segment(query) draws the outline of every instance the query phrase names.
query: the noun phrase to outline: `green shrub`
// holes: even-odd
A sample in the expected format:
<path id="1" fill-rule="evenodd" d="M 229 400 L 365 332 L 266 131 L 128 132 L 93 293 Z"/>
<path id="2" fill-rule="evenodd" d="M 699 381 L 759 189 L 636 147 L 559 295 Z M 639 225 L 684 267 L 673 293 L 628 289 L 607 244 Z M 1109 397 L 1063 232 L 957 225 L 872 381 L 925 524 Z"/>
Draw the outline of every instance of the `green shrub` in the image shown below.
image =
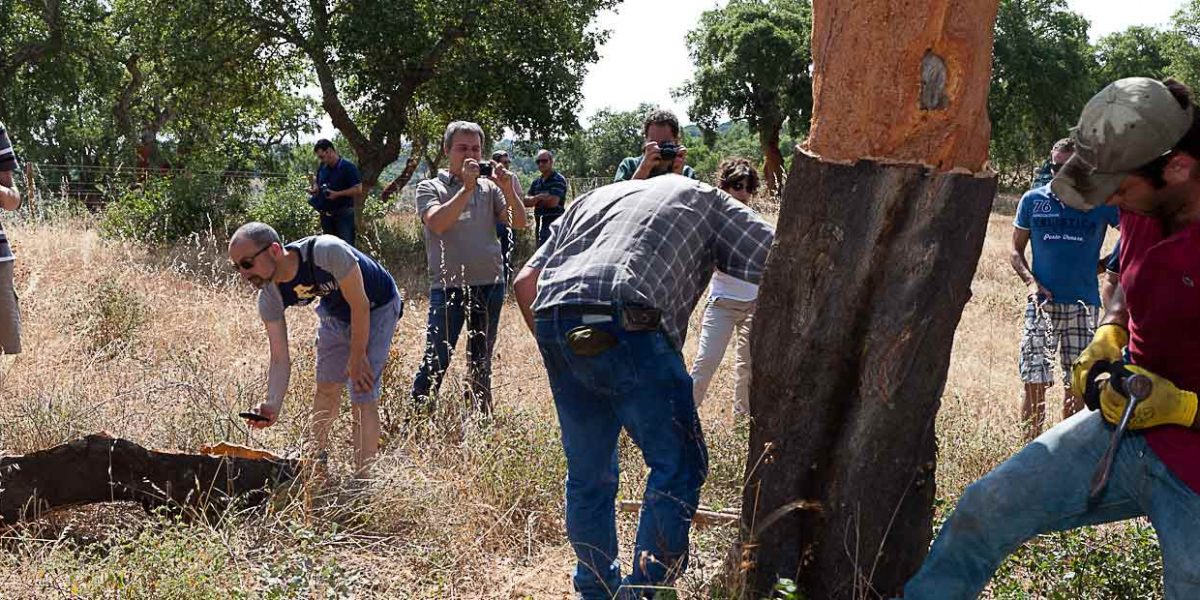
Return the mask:
<path id="1" fill-rule="evenodd" d="M 308 204 L 306 191 L 307 183 L 302 175 L 296 174 L 285 179 L 275 180 L 268 183 L 262 193 L 256 195 L 249 200 L 244 221 L 259 221 L 272 226 L 283 239 L 291 241 L 320 232 L 318 213 Z"/>
<path id="2" fill-rule="evenodd" d="M 101 232 L 108 236 L 154 244 L 172 243 L 198 232 L 208 232 L 220 236 L 227 234 L 230 227 L 242 219 L 247 186 L 227 183 L 218 174 L 180 173 L 159 177 L 151 177 L 140 187 L 122 192 L 107 208 L 101 223 Z"/>
<path id="3" fill-rule="evenodd" d="M 81 307 L 73 321 L 76 329 L 85 337 L 92 352 L 107 358 L 111 358 L 134 343 L 138 330 L 142 328 L 146 321 L 146 309 L 143 302 L 137 293 L 112 280 L 104 280 L 97 285 L 88 302 Z"/>

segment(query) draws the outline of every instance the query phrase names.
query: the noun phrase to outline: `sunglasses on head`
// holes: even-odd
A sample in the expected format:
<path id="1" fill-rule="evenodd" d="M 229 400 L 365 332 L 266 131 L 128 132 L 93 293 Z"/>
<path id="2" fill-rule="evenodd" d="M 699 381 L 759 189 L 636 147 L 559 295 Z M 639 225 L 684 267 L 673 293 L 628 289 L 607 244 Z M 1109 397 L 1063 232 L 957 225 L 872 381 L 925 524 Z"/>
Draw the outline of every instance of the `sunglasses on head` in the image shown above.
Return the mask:
<path id="1" fill-rule="evenodd" d="M 270 248 L 272 244 L 267 244 L 249 257 L 245 257 L 239 260 L 232 265 L 234 269 L 243 270 L 249 270 L 253 268 L 256 258 L 265 251 Z"/>

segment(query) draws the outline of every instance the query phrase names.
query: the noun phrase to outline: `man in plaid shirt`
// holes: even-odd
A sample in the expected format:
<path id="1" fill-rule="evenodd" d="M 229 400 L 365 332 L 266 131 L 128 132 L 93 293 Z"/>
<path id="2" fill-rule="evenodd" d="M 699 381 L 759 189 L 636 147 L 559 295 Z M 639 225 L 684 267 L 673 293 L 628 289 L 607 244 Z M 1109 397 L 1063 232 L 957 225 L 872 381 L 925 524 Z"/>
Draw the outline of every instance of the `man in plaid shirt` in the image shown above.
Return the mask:
<path id="1" fill-rule="evenodd" d="M 567 533 L 578 559 L 573 581 L 580 598 L 611 598 L 622 586 L 629 594 L 654 594 L 646 587 L 667 584 L 686 568 L 689 528 L 707 472 L 707 453 L 692 393 L 692 382 L 680 353 L 691 314 L 715 268 L 741 279 L 758 284 L 774 234 L 772 226 L 725 193 L 677 174 L 627 181 L 600 188 L 576 200 L 551 227 L 549 238 L 522 269 L 513 285 L 518 304 L 540 347 L 553 392 L 567 461 L 566 504 Z M 614 507 L 618 484 L 617 441 L 624 427 L 650 467 L 630 575 L 622 583 L 619 566 Z"/>
<path id="2" fill-rule="evenodd" d="M 0 224 L 0 351 L 4 354 L 16 354 L 21 352 L 20 333 L 20 315 L 13 281 L 14 257 L 5 231 Z M 13 173 L 17 168 L 16 157 L 4 125 L 0 122 L 0 208 L 11 211 L 17 210 L 21 202 L 21 197 L 13 182 Z"/>

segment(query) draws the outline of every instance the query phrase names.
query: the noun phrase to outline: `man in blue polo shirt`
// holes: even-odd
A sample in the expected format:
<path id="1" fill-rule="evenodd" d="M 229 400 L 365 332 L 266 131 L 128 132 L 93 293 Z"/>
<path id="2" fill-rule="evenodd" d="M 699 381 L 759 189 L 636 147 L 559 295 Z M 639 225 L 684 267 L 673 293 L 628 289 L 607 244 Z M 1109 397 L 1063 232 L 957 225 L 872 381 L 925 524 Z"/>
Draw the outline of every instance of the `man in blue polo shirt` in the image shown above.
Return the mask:
<path id="1" fill-rule="evenodd" d="M 309 203 L 319 212 L 321 228 L 324 234 L 335 235 L 353 246 L 356 240 L 354 202 L 362 192 L 361 177 L 355 165 L 340 156 L 329 139 L 320 139 L 315 144 L 314 151 L 320 162 L 315 180 L 308 190 L 310 195 Z"/>
<path id="2" fill-rule="evenodd" d="M 327 451 L 330 429 L 338 414 L 342 392 L 349 384 L 352 409 L 356 477 L 366 477 L 377 453 L 380 434 L 378 406 L 380 379 L 398 320 L 402 312 L 402 299 L 391 276 L 381 265 L 337 237 L 326 235 L 310 236 L 284 245 L 275 230 L 264 223 L 250 222 L 239 228 L 230 240 L 228 254 L 240 276 L 259 289 L 258 310 L 266 328 L 269 342 L 268 398 L 253 410 L 266 420 L 250 420 L 248 425 L 268 428 L 280 415 L 290 378 L 290 361 L 287 328 L 284 314 L 286 307 L 307 305 L 319 297 L 317 338 L 316 385 L 312 431 L 317 453 Z"/>
<path id="3" fill-rule="evenodd" d="M 1024 387 L 1022 415 L 1028 441 L 1042 433 L 1045 417 L 1045 389 L 1052 384 L 1053 356 L 1057 350 L 1064 385 L 1063 418 L 1069 417 L 1080 409 L 1082 403 L 1070 391 L 1071 364 L 1092 339 L 1100 303 L 1097 275 L 1097 266 L 1107 226 L 1117 227 L 1118 215 L 1115 207 L 1100 207 L 1087 212 L 1065 205 L 1052 193 L 1048 184 L 1028 191 L 1021 199 L 1015 219 L 1010 263 L 1027 286 L 1027 301 L 1024 317 L 1024 330 L 1020 350 L 1020 372 Z M 1025 249 L 1032 240 L 1033 269 L 1025 259 Z"/>
<path id="4" fill-rule="evenodd" d="M 554 158 L 550 150 L 542 149 L 536 155 L 536 165 L 541 175 L 531 183 L 528 194 L 524 199 L 525 207 L 535 207 L 535 217 L 537 221 L 537 244 L 539 248 L 548 238 L 550 225 L 565 212 L 565 206 L 567 190 L 567 182 L 564 176 L 554 170 Z"/>

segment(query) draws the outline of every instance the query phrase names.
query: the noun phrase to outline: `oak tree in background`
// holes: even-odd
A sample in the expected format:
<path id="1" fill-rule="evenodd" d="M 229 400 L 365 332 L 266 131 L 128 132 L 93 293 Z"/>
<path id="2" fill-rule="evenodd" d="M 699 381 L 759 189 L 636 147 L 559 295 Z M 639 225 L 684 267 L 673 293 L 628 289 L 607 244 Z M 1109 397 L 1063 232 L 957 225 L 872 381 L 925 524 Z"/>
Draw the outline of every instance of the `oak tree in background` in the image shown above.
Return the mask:
<path id="1" fill-rule="evenodd" d="M 1069 127 L 1074 125 L 1080 109 L 1096 90 L 1093 76 L 1095 61 L 1087 37 L 1088 23 L 1083 17 L 1069 10 L 1065 0 L 1000 0 L 996 20 L 991 82 L 988 109 L 993 128 L 991 156 L 995 168 L 1011 182 L 1025 183 L 1032 172 L 1032 166 L 1045 157 L 1054 141 L 1067 135 Z"/>
<path id="2" fill-rule="evenodd" d="M 556 168 L 572 177 L 612 178 L 622 158 L 640 154 L 643 143 L 643 122 L 646 115 L 655 107 L 651 104 L 643 103 L 633 110 L 619 111 L 606 108 L 598 110 L 591 118 L 587 127 L 572 134 L 563 142 L 556 158 Z"/>
<path id="3" fill-rule="evenodd" d="M 1136 76 L 1160 79 L 1166 76 L 1171 60 L 1168 46 L 1171 34 L 1153 27 L 1139 26 L 1132 26 L 1123 31 L 1107 35 L 1099 39 L 1095 47 L 1095 54 L 1097 64 L 1094 77 L 1094 88 L 1122 78 Z"/>
<path id="4" fill-rule="evenodd" d="M 406 141 L 418 140 L 427 152 L 434 142 L 425 126 L 413 136 L 413 113 L 425 107 L 446 118 L 489 120 L 503 114 L 503 124 L 520 134 L 545 137 L 577 127 L 574 113 L 581 100 L 580 88 L 587 65 L 598 60 L 597 48 L 606 35 L 590 26 L 597 12 L 617 5 L 620 0 L 569 0 L 468 2 L 463 0 L 367 0 L 333 3 L 316 0 L 220 0 L 239 7 L 238 14 L 270 40 L 304 54 L 319 86 L 322 106 L 358 160 L 365 187 L 375 187 L 382 169 L 399 158 Z"/>
<path id="5" fill-rule="evenodd" d="M 0 0 L 0 120 L 4 121 L 22 158 L 88 165 L 103 162 L 112 143 L 111 118 L 112 99 L 120 81 L 120 65 L 113 58 L 107 25 L 109 13 L 99 0 Z"/>
<path id="6" fill-rule="evenodd" d="M 263 45 L 260 33 L 242 20 L 215 11 L 208 3 L 193 2 L 163 3 L 156 0 L 115 0 L 111 17 L 112 50 L 124 73 L 112 110 L 121 145 L 136 149 L 142 167 L 170 163 L 197 168 L 247 167 L 258 162 L 269 148 L 315 130 L 316 114 L 312 100 L 302 93 L 309 76 L 302 58 L 282 47 Z M 172 141 L 170 156 L 160 156 L 158 142 L 165 137 Z"/>
<path id="7" fill-rule="evenodd" d="M 705 12 L 701 17 L 700 26 L 687 35 L 689 51 L 696 69 L 691 80 L 676 92 L 679 96 L 692 98 L 689 113 L 705 130 L 713 131 L 724 114 L 734 120 L 745 120 L 758 137 L 763 160 L 763 179 L 770 193 L 776 192 L 783 173 L 780 132 L 786 121 L 794 137 L 807 131 L 812 105 L 811 55 L 810 51 L 811 5 L 807 0 L 731 0 L 725 7 Z"/>

